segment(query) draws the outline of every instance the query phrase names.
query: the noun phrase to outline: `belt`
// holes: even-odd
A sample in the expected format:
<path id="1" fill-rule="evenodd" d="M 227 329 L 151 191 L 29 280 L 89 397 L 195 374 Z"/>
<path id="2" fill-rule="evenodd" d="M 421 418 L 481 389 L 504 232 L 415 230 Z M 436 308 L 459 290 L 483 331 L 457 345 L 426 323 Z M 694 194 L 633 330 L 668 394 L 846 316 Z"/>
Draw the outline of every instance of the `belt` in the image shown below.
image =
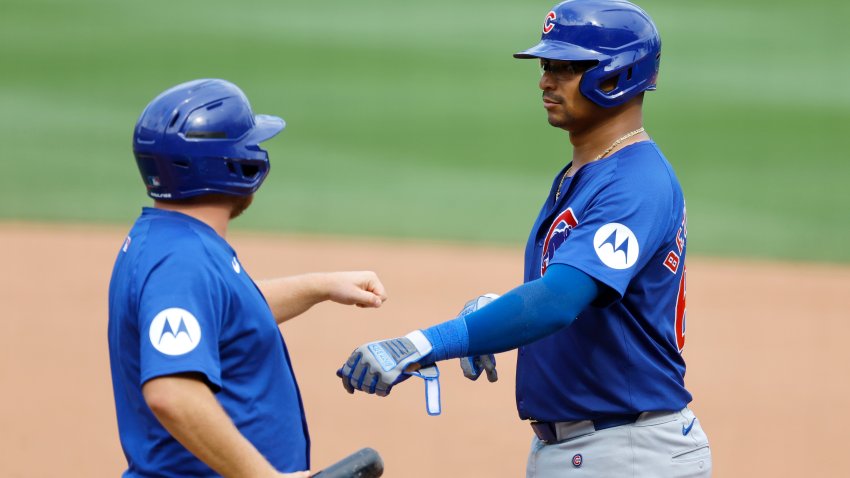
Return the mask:
<path id="1" fill-rule="evenodd" d="M 602 417 L 591 420 L 577 421 L 555 422 L 532 421 L 531 426 L 540 441 L 546 444 L 556 443 L 576 436 L 592 432 L 629 424 L 635 423 L 641 415 L 640 413 L 625 415 L 614 415 Z"/>

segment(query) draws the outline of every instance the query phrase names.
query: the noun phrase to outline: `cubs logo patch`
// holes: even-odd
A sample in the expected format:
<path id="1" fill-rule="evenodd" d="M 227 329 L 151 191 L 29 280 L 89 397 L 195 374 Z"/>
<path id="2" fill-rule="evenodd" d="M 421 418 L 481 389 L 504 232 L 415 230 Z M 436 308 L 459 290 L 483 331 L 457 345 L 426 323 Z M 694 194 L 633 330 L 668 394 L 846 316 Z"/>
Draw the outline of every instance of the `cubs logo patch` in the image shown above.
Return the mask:
<path id="1" fill-rule="evenodd" d="M 583 458 L 581 454 L 575 454 L 572 458 L 572 463 L 574 467 L 579 467 L 581 466 L 583 462 Z"/>
<path id="2" fill-rule="evenodd" d="M 149 329 L 149 338 L 155 349 L 164 354 L 174 356 L 186 354 L 196 348 L 201 339 L 201 329 L 198 321 L 193 314 L 183 308 L 168 308 L 158 313 L 154 318 Z"/>
<path id="3" fill-rule="evenodd" d="M 559 214 L 554 220 L 547 234 L 544 242 L 541 263 L 541 276 L 543 276 L 553 258 L 556 251 L 565 241 L 571 230 L 579 224 L 571 208 L 568 208 Z"/>
<path id="4" fill-rule="evenodd" d="M 635 265 L 637 261 L 639 253 L 639 244 L 635 235 L 627 226 L 617 223 L 610 223 L 600 227 L 594 235 L 594 248 L 599 259 L 607 266 L 611 268 L 620 270 L 629 268 Z"/>
<path id="5" fill-rule="evenodd" d="M 554 11 L 550 11 L 547 15 L 544 21 L 543 32 L 545 34 L 549 34 L 554 27 L 554 23 L 553 23 L 556 19 L 556 14 Z"/>

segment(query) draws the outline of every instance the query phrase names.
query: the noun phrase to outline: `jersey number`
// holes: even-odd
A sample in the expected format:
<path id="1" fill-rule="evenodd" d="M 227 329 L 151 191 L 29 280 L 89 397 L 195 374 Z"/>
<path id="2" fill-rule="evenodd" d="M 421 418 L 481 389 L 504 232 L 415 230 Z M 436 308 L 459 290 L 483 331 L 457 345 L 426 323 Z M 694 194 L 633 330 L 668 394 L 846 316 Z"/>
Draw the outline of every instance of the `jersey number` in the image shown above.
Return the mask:
<path id="1" fill-rule="evenodd" d="M 679 287 L 675 313 L 675 321 L 674 328 L 678 350 L 681 354 L 685 344 L 686 308 L 686 267 L 684 267 L 682 277 L 681 276 Z"/>

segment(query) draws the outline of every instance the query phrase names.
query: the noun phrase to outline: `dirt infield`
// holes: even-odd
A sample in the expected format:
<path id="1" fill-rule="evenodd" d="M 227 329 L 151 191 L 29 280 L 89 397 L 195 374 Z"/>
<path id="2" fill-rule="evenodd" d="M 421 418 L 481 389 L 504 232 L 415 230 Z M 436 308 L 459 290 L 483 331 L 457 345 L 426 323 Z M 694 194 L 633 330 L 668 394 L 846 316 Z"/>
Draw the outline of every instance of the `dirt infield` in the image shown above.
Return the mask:
<path id="1" fill-rule="evenodd" d="M 390 301 L 377 312 L 323 303 L 283 328 L 305 400 L 313 441 L 313 462 L 316 469 L 362 446 L 371 446 L 383 453 L 389 478 L 448 477 L 522 477 L 531 430 L 517 418 L 513 400 L 514 353 L 499 355 L 500 381 L 495 384 L 466 382 L 453 362 L 442 365 L 443 416 L 430 418 L 425 414 L 422 383 L 405 383 L 386 398 L 346 395 L 333 373 L 354 346 L 369 340 L 396 335 L 452 317 L 469 296 L 488 291 L 503 292 L 521 281 L 521 249 L 379 241 L 236 234 L 231 239 L 245 267 L 255 278 L 312 271 L 368 268 L 378 271 L 389 290 Z M 850 462 L 844 457 L 850 413 L 850 346 L 850 315 L 845 308 L 850 286 L 850 267 L 752 262 L 691 258 L 688 265 L 687 385 L 696 398 L 692 405 L 711 440 L 717 477 L 850 476 Z M 0 290 L 0 477 L 118 477 L 125 464 L 118 440 L 112 400 L 106 339 L 107 287 L 113 259 L 125 235 L 124 228 L 81 226 L 47 226 L 0 223 L 0 243 L 5 254 Z"/>

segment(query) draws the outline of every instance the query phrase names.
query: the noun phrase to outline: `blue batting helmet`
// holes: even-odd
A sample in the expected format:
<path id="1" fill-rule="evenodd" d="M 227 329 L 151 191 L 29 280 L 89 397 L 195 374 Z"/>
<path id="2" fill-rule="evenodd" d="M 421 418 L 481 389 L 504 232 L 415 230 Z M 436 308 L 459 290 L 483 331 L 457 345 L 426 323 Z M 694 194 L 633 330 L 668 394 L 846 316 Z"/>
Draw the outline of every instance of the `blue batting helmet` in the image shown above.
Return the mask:
<path id="1" fill-rule="evenodd" d="M 514 54 L 515 58 L 527 59 L 534 58 L 574 61 L 597 61 L 596 65 L 586 70 L 578 86 L 583 95 L 601 107 L 612 107 L 622 104 L 642 92 L 655 89 L 660 60 L 661 41 L 656 27 L 647 13 L 635 5 L 625 0 L 567 0 L 557 5 L 546 15 L 540 42 L 530 49 Z M 602 90 L 602 84 L 613 78 L 617 78 L 616 87 L 609 91 Z"/>
<path id="2" fill-rule="evenodd" d="M 183 83 L 161 93 L 143 111 L 134 130 L 133 149 L 137 164 L 150 197 L 157 199 L 180 199 L 210 193 L 244 196 L 254 193 L 266 177 L 270 168 L 267 151 L 259 147 L 260 143 L 273 137 L 286 126 L 281 118 L 264 115 L 254 115 L 247 98 L 235 84 L 219 79 L 203 79 Z"/>

